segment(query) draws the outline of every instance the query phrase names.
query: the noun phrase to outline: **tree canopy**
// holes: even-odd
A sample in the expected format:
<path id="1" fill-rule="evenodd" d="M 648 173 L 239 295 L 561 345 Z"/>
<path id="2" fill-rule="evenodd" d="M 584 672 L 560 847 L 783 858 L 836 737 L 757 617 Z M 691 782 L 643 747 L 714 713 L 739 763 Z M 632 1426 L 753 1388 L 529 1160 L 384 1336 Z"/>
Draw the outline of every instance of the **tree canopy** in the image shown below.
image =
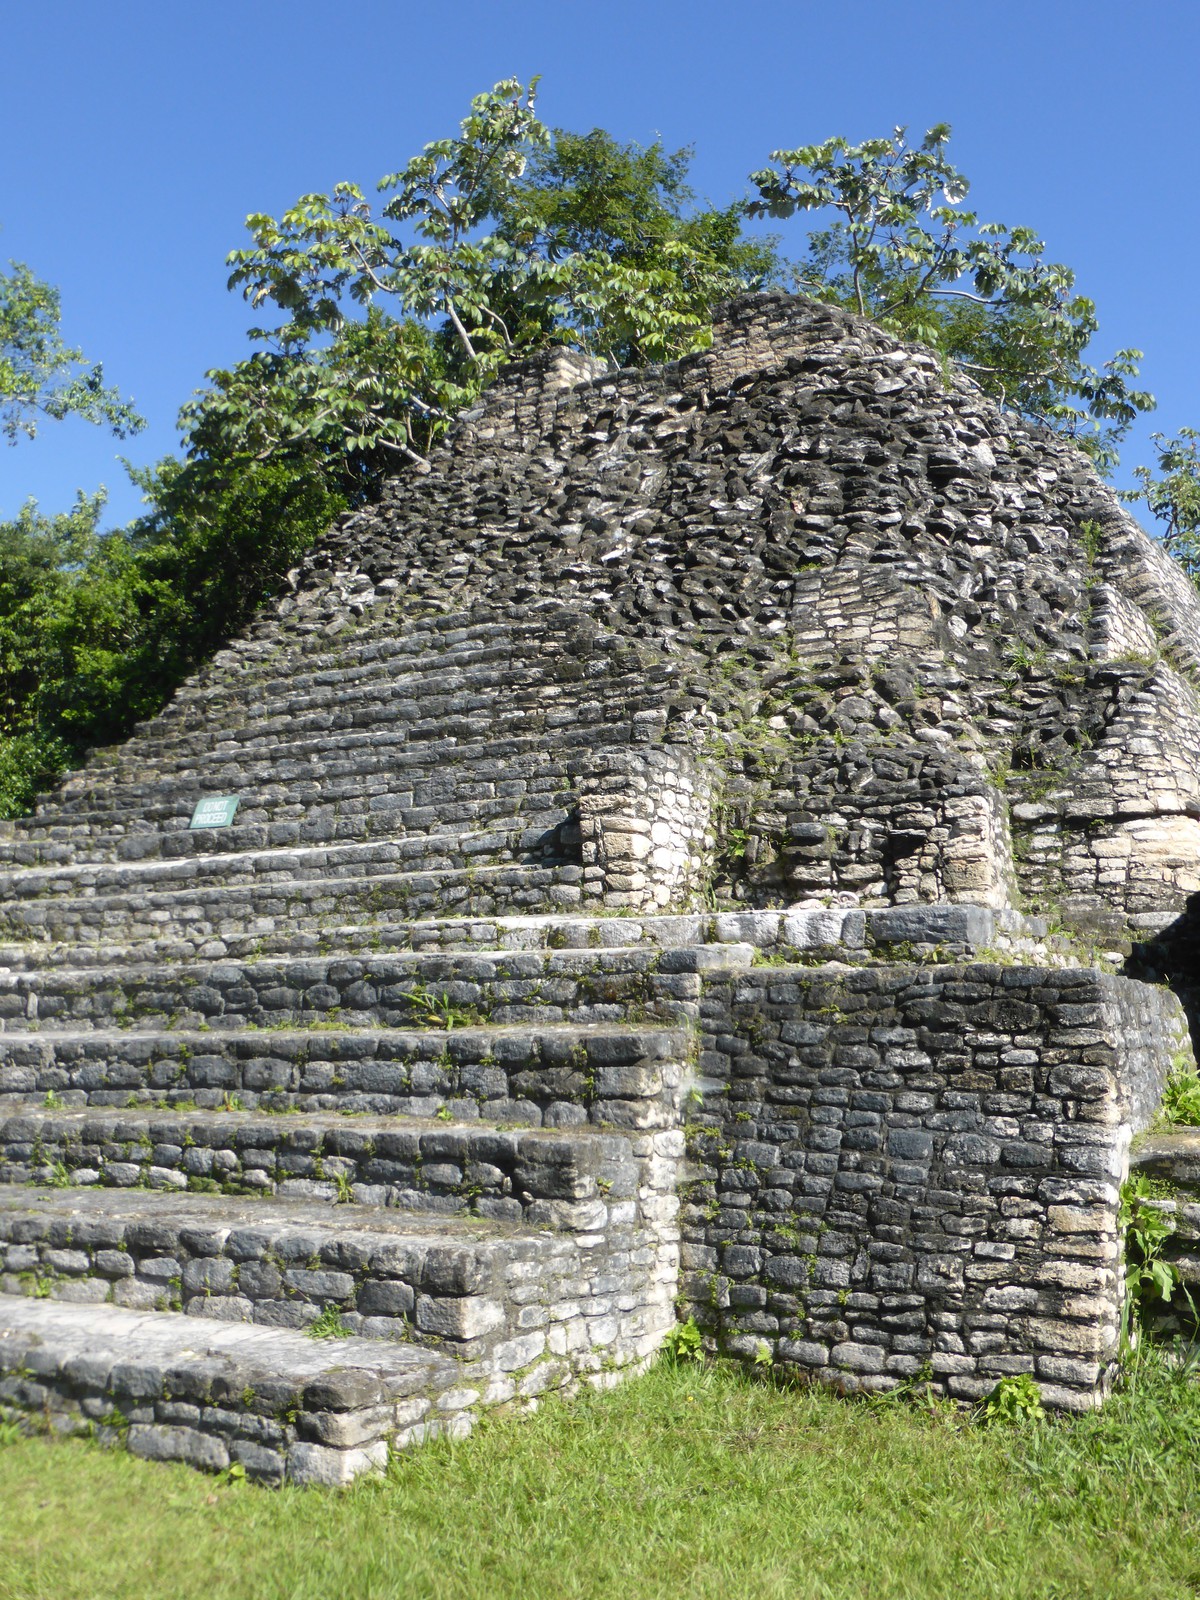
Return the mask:
<path id="1" fill-rule="evenodd" d="M 989 393 L 1027 416 L 1070 434 L 1107 470 L 1115 465 L 1119 443 L 1138 414 L 1154 407 L 1153 396 L 1128 385 L 1138 372 L 1141 351 L 1123 348 L 1099 369 L 1084 359 L 1098 327 L 1095 304 L 1076 290 L 1073 270 L 1045 258 L 1045 243 L 1028 227 L 981 221 L 978 213 L 963 206 L 970 183 L 947 159 L 950 126 L 938 123 L 916 146 L 908 143 L 905 129 L 855 146 L 840 138 L 771 154 L 772 166 L 750 175 L 759 196 L 748 205 L 749 214 L 786 218 L 800 211 L 828 215 L 828 223 L 811 233 L 797 282 L 807 293 L 848 306 L 904 337 L 920 340 L 948 357 Z"/>
<path id="2" fill-rule="evenodd" d="M 250 332 L 275 352 L 216 378 L 219 393 L 198 403 L 220 422 L 227 444 L 239 429 L 276 449 L 320 439 L 384 466 L 406 460 L 420 467 L 429 442 L 506 361 L 561 342 L 580 346 L 619 364 L 670 359 L 707 342 L 713 306 L 721 299 L 779 276 L 772 243 L 743 236 L 743 207 L 696 208 L 686 177 L 692 151 L 622 145 L 600 129 L 584 136 L 547 128 L 535 115 L 536 85 L 507 80 L 474 99 L 457 137 L 436 141 L 375 186 L 386 198 L 376 213 L 356 183 L 339 183 L 330 194 L 308 194 L 277 220 L 261 213 L 246 220 L 254 244 L 230 255 L 231 280 L 256 310 L 272 304 L 283 317 L 275 327 Z"/>
<path id="3" fill-rule="evenodd" d="M 121 438 L 140 431 L 145 422 L 116 389 L 104 385 L 102 366 L 88 363 L 80 350 L 66 345 L 60 335 L 61 304 L 58 290 L 37 278 L 26 264 L 10 261 L 8 272 L 0 271 L 0 433 L 12 444 L 22 436 L 35 437 L 40 417 L 58 420 L 73 414 L 93 423 L 106 424 Z"/>
<path id="4" fill-rule="evenodd" d="M 1184 426 L 1174 438 L 1158 433 L 1151 435 L 1157 457 L 1157 471 L 1143 465 L 1133 470 L 1141 488 L 1124 498 L 1144 499 L 1149 510 L 1163 526 L 1163 543 L 1192 579 L 1200 585 L 1200 430 Z"/>

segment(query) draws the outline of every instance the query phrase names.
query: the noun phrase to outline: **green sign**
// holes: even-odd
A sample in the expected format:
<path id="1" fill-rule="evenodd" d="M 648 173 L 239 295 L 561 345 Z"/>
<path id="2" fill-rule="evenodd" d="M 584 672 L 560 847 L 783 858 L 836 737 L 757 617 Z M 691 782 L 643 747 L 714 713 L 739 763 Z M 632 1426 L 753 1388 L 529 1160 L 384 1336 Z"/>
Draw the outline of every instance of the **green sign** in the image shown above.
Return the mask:
<path id="1" fill-rule="evenodd" d="M 232 824 L 240 802 L 240 796 L 211 796 L 201 799 L 196 803 L 189 825 L 190 829 L 196 829 L 226 827 Z"/>

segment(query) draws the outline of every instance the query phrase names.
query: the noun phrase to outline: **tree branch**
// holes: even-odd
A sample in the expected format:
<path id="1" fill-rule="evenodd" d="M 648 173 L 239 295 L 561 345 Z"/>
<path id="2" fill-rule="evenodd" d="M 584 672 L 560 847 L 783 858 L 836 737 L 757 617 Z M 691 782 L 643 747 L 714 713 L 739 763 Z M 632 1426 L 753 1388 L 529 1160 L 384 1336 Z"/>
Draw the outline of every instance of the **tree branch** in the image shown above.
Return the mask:
<path id="1" fill-rule="evenodd" d="M 458 315 L 453 298 L 450 294 L 446 292 L 444 300 L 448 318 L 451 322 L 469 358 L 474 361 L 478 361 L 478 355 L 467 332 Z"/>

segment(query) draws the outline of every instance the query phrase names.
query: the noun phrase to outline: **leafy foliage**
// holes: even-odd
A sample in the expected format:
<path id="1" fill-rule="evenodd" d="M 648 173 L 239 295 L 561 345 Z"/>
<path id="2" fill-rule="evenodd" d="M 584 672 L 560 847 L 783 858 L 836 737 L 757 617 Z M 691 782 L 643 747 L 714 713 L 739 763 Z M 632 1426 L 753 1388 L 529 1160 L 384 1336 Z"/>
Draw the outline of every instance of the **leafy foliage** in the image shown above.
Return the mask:
<path id="1" fill-rule="evenodd" d="M 675 1366 L 702 1362 L 704 1356 L 702 1334 L 694 1319 L 690 1317 L 684 1322 L 675 1324 L 668 1332 L 662 1346 L 664 1357 L 669 1364 Z"/>
<path id="2" fill-rule="evenodd" d="M 1163 1257 L 1164 1246 L 1175 1230 L 1173 1218 L 1163 1207 L 1150 1180 L 1139 1174 L 1127 1180 L 1120 1191 L 1119 1226 L 1125 1238 L 1126 1272 L 1126 1335 L 1131 1334 L 1133 1321 L 1142 1317 L 1154 1302 L 1168 1303 L 1181 1285 L 1178 1269 Z"/>
<path id="3" fill-rule="evenodd" d="M 88 364 L 80 350 L 65 345 L 59 335 L 60 297 L 57 289 L 39 280 L 26 265 L 10 261 L 8 273 L 0 272 L 0 433 L 12 444 L 22 436 L 36 436 L 39 414 L 57 421 L 73 413 L 90 422 L 107 424 L 120 438 L 138 432 L 145 422 L 114 388 L 104 386 L 102 366 Z"/>
<path id="4" fill-rule="evenodd" d="M 97 523 L 104 504 L 103 493 L 90 498 L 80 494 L 72 511 L 52 518 L 41 517 L 32 503 L 26 505 L 15 520 L 0 525 L 0 814 L 13 816 L 28 808 L 36 791 L 50 783 L 68 763 L 71 746 L 53 705 L 60 661 L 63 611 L 70 605 L 77 575 L 94 549 Z"/>
<path id="5" fill-rule="evenodd" d="M 391 340 L 404 357 L 387 368 L 386 404 L 355 408 L 348 384 L 341 400 L 347 449 L 389 449 L 414 460 L 449 417 L 477 394 L 503 361 L 562 341 L 577 344 L 621 363 L 668 359 L 704 343 L 715 302 L 768 279 L 776 270 L 772 244 L 742 238 L 740 206 L 689 213 L 693 196 L 685 181 L 690 152 L 620 145 L 600 129 L 585 136 L 547 130 L 534 113 L 536 85 L 506 80 L 473 100 L 458 137 L 436 141 L 376 187 L 390 197 L 376 217 L 358 185 L 340 182 L 329 195 L 307 194 L 278 220 L 261 213 L 247 219 L 254 246 L 231 254 L 231 281 L 256 309 L 272 302 L 285 318 L 273 332 L 254 331 L 292 360 L 322 337 L 345 338 L 350 308 L 383 298 L 400 313 L 400 322 L 377 309 L 377 338 Z"/>
<path id="6" fill-rule="evenodd" d="M 1041 1421 L 1045 1414 L 1038 1385 L 1028 1373 L 1011 1374 L 999 1380 L 984 1403 L 984 1418 L 987 1422 L 1002 1425 L 1013 1425 Z"/>
<path id="7" fill-rule="evenodd" d="M 1200 580 L 1200 430 L 1185 427 L 1173 438 L 1159 433 L 1151 436 L 1157 452 L 1157 477 L 1152 469 L 1141 465 L 1133 471 L 1135 476 L 1142 488 L 1126 498 L 1143 499 L 1154 516 L 1165 525 L 1163 544 L 1194 581 Z"/>
<path id="8" fill-rule="evenodd" d="M 533 151 L 522 179 L 491 199 L 499 233 L 546 263 L 542 277 L 557 286 L 557 295 L 540 300 L 534 292 L 516 312 L 522 346 L 529 348 L 564 339 L 623 366 L 673 359 L 706 342 L 713 309 L 723 298 L 780 278 L 775 239 L 751 239 L 743 235 L 744 207 L 736 202 L 722 209 L 694 209 L 695 194 L 686 181 L 693 149 L 666 152 L 659 142 L 647 148 L 620 144 L 600 128 L 582 136 L 558 128 L 548 143 Z"/>
<path id="9" fill-rule="evenodd" d="M 32 502 L 0 529 L 0 816 L 17 816 L 88 746 L 121 738 L 135 720 L 154 714 L 177 683 L 222 642 L 329 524 L 345 502 L 317 476 L 297 473 L 278 461 L 209 477 L 195 464 L 169 460 L 134 476 L 154 498 L 153 510 L 126 529 L 102 533 L 104 495 L 79 496 L 71 513 L 43 517 Z"/>
<path id="10" fill-rule="evenodd" d="M 1098 370 L 1083 359 L 1098 326 L 1094 303 L 1075 291 L 1075 274 L 1066 266 L 1044 260 L 1045 243 L 1030 229 L 985 221 L 963 205 L 970 183 L 947 159 L 950 126 L 938 123 L 916 146 L 908 145 L 905 128 L 856 146 L 841 138 L 771 154 L 772 166 L 750 175 L 760 194 L 749 212 L 787 218 L 798 211 L 833 214 L 831 223 L 812 233 L 798 280 L 806 292 L 848 306 L 906 338 L 919 339 L 939 351 L 996 397 L 1076 438 L 1106 468 L 1115 464 L 1117 445 L 1138 414 L 1153 407 L 1152 396 L 1129 387 L 1142 353 L 1123 349 Z"/>
<path id="11" fill-rule="evenodd" d="M 346 1324 L 339 1308 L 333 1303 L 326 1305 L 318 1316 L 308 1324 L 304 1331 L 308 1337 L 315 1340 L 353 1338 L 353 1329 Z"/>
<path id="12" fill-rule="evenodd" d="M 319 475 L 350 504 L 373 495 L 383 477 L 409 462 L 420 464 L 432 435 L 466 396 L 446 378 L 444 354 L 427 331 L 413 322 L 397 322 L 372 307 L 364 321 L 344 323 L 322 348 L 262 350 L 229 369 L 208 372 L 209 387 L 183 406 L 179 420 L 190 461 L 204 463 L 206 484 L 210 488 L 215 474 L 284 461 L 296 472 Z M 414 390 L 419 384 L 431 398 L 421 399 Z"/>
<path id="13" fill-rule="evenodd" d="M 296 436 L 313 428 L 306 412 L 322 423 L 339 422 L 346 451 L 389 450 L 420 464 L 423 450 L 452 413 L 473 398 L 513 344 L 489 291 L 497 278 L 508 285 L 527 278 L 529 265 L 497 235 L 478 235 L 496 198 L 523 169 L 529 149 L 549 137 L 533 112 L 534 90 L 509 81 L 474 99 L 457 138 L 433 142 L 402 169 L 381 179 L 378 188 L 393 195 L 376 218 L 357 184 L 342 182 L 328 195 L 306 194 L 277 221 L 262 213 L 246 219 L 255 247 L 232 252 L 230 281 L 256 309 L 273 302 L 285 318 L 275 330 L 252 329 L 251 337 L 279 347 L 279 359 L 260 363 L 255 377 L 290 376 L 290 385 L 269 395 L 283 422 L 271 418 L 264 431 Z M 356 382 L 366 368 L 353 333 L 347 333 L 349 306 L 368 304 L 383 295 L 403 313 L 400 321 L 378 309 L 367 324 L 377 387 Z M 445 330 L 440 341 L 430 335 L 427 323 L 441 317 Z M 297 385 L 305 403 L 298 421 L 292 408 Z M 408 224 L 407 237 L 389 225 Z M 333 342 L 318 354 L 322 337 Z"/>
<path id="14" fill-rule="evenodd" d="M 1162 1105 L 1163 1114 L 1168 1122 L 1179 1125 L 1200 1126 L 1200 1077 L 1194 1072 L 1175 1072 L 1169 1078 L 1164 1089 Z"/>

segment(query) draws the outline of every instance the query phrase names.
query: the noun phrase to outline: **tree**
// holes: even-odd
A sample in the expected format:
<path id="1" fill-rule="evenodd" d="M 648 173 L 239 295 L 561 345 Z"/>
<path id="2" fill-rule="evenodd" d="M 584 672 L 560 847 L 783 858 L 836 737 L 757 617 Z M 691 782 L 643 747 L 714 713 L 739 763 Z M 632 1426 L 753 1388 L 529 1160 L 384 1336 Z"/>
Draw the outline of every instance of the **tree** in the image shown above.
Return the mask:
<path id="1" fill-rule="evenodd" d="M 71 413 L 91 422 L 107 424 L 121 438 L 141 430 L 145 422 L 114 388 L 104 386 L 102 366 L 88 364 L 80 350 L 66 346 L 59 335 L 60 303 L 59 291 L 37 279 L 27 266 L 11 261 L 9 273 L 0 272 L 0 433 L 12 444 L 22 435 L 35 437 L 39 414 L 58 421 Z"/>
<path id="2" fill-rule="evenodd" d="M 0 816 L 19 816 L 68 764 L 77 746 L 72 736 L 73 718 L 91 732 L 87 710 L 64 681 L 54 635 L 71 600 L 100 601 L 103 586 L 91 586 L 105 496 L 102 490 L 90 497 L 80 492 L 72 511 L 47 519 L 30 501 L 14 519 L 0 524 Z M 88 363 L 80 350 L 65 345 L 60 335 L 60 297 L 56 289 L 38 279 L 26 265 L 10 261 L 8 273 L 0 272 L 0 433 L 13 445 L 22 437 L 35 438 L 41 418 L 60 420 L 72 414 L 109 427 L 122 439 L 142 429 L 144 421 L 118 391 L 104 384 L 102 367 Z M 90 637 L 99 616 L 81 618 L 77 641 L 79 654 L 103 648 L 100 639 Z"/>
<path id="3" fill-rule="evenodd" d="M 17 815 L 88 747 L 122 738 L 134 721 L 153 715 L 180 681 L 237 629 L 332 520 L 342 504 L 315 474 L 301 474 L 282 462 L 263 463 L 205 484 L 192 465 L 170 459 L 133 474 L 153 502 L 149 513 L 122 530 L 101 531 L 105 494 L 80 495 L 72 512 L 47 518 L 30 502 L 14 520 L 0 524 L 0 817 Z"/>
<path id="4" fill-rule="evenodd" d="M 558 342 L 577 344 L 618 361 L 667 359 L 704 343 L 715 301 L 764 280 L 774 266 L 771 246 L 741 238 L 740 208 L 685 214 L 692 197 L 685 182 L 689 154 L 619 145 L 599 129 L 586 136 L 550 132 L 535 116 L 535 88 L 508 79 L 473 100 L 458 137 L 436 141 L 377 186 L 388 198 L 377 218 L 357 185 L 341 182 L 330 195 L 308 194 L 278 220 L 259 213 L 247 219 L 254 246 L 231 254 L 231 281 L 256 309 L 272 302 L 286 318 L 274 331 L 252 330 L 252 338 L 274 345 L 277 360 L 259 374 L 281 379 L 280 414 L 262 425 L 293 442 L 337 426 L 348 452 L 394 455 L 420 466 L 429 441 L 480 391 L 502 362 Z M 374 306 L 375 384 L 366 381 L 349 311 L 384 298 L 400 316 Z M 309 396 L 314 382 L 325 388 L 319 404 L 293 407 L 296 384 Z"/>
<path id="5" fill-rule="evenodd" d="M 649 147 L 619 143 L 601 128 L 582 135 L 556 128 L 548 144 L 534 150 L 523 175 L 490 203 L 499 233 L 554 265 L 565 264 L 560 294 L 521 340 L 526 346 L 561 339 L 581 345 L 623 366 L 671 358 L 707 342 L 713 308 L 723 298 L 782 279 L 774 238 L 746 238 L 742 203 L 698 210 L 687 177 L 693 154 L 691 146 L 667 153 L 658 141 Z"/>
<path id="6" fill-rule="evenodd" d="M 132 474 L 150 502 L 147 513 L 120 533 L 120 542 L 130 552 L 125 579 L 143 596 L 136 633 L 126 645 L 126 687 L 112 705 L 104 733 L 116 737 L 113 721 L 129 710 L 138 718 L 151 714 L 180 680 L 246 622 L 260 603 L 277 592 L 285 575 L 329 527 L 348 502 L 319 470 L 299 470 L 291 459 L 222 463 L 200 458 L 181 462 L 172 458 Z"/>
<path id="7" fill-rule="evenodd" d="M 1139 480 L 1141 488 L 1124 496 L 1128 500 L 1144 499 L 1150 511 L 1164 525 L 1163 542 L 1167 550 L 1183 567 L 1193 581 L 1200 584 L 1200 430 L 1184 427 L 1174 438 L 1158 433 L 1151 436 L 1157 455 L 1157 477 L 1151 468 L 1140 466 L 1134 470 L 1134 477 Z"/>
<path id="8" fill-rule="evenodd" d="M 978 214 L 961 206 L 970 184 L 945 156 L 951 128 L 939 123 L 914 147 L 907 144 L 905 128 L 854 147 L 842 138 L 770 155 L 775 166 L 751 174 L 760 196 L 747 207 L 751 215 L 792 216 L 797 210 L 834 214 L 829 225 L 812 233 L 799 280 L 805 291 L 850 307 L 898 333 L 935 347 L 999 400 L 1074 437 L 1105 470 L 1115 465 L 1118 444 L 1138 414 L 1154 407 L 1153 396 L 1129 387 L 1142 352 L 1126 348 L 1097 370 L 1083 359 L 1098 326 L 1093 301 L 1075 292 L 1075 273 L 1044 258 L 1045 246 L 1032 229 L 980 222 Z"/>
<path id="9" fill-rule="evenodd" d="M 401 171 L 381 179 L 379 189 L 394 194 L 377 220 L 357 185 L 340 182 L 329 195 L 307 194 L 278 221 L 259 213 L 246 219 L 256 247 L 231 253 L 230 287 L 240 287 L 255 309 L 273 301 L 286 318 L 275 330 L 251 329 L 251 338 L 275 347 L 277 375 L 307 360 L 323 339 L 334 339 L 315 364 L 340 375 L 339 339 L 347 327 L 347 301 L 366 306 L 378 295 L 388 296 L 404 314 L 402 319 L 376 317 L 375 336 L 387 339 L 398 358 L 387 375 L 392 406 L 381 408 L 352 382 L 339 382 L 342 433 L 349 449 L 391 452 L 420 466 L 429 439 L 456 408 L 471 398 L 512 345 L 502 320 L 489 304 L 488 285 L 497 275 L 516 272 L 520 263 L 495 236 L 477 236 L 491 197 L 522 169 L 530 146 L 546 135 L 533 113 L 533 91 L 510 81 L 474 101 L 459 138 L 431 143 Z M 451 331 L 449 363 L 435 351 L 424 324 L 440 316 Z M 297 439 L 328 419 L 322 404 L 304 421 L 284 420 L 282 430 Z M 410 223 L 413 237 L 404 243 L 386 223 Z"/>
<path id="10" fill-rule="evenodd" d="M 73 511 L 54 517 L 43 517 L 30 501 L 14 519 L 0 524 L 0 816 L 16 816 L 28 809 L 37 792 L 48 785 L 69 762 L 72 747 L 53 717 L 45 715 L 42 698 L 51 678 L 49 638 L 54 616 L 74 573 L 80 570 L 90 552 L 104 503 L 102 491 L 91 498 L 79 493 Z"/>

